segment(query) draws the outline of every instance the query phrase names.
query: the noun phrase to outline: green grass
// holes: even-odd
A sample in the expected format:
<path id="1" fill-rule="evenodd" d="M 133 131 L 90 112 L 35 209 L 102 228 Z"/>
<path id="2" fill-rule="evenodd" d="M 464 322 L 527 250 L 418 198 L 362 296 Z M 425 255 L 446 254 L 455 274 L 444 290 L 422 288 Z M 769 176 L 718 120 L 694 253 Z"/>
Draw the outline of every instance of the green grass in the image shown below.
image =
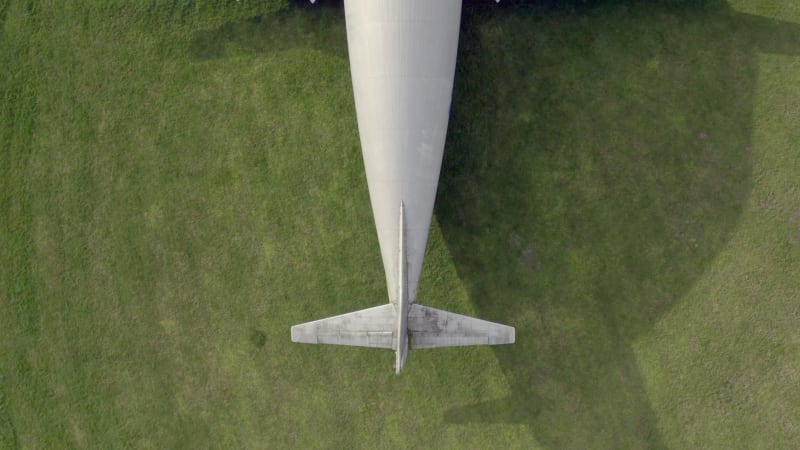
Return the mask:
<path id="1" fill-rule="evenodd" d="M 341 7 L 280 6 L 262 2 L 0 2 L 0 448 L 612 448 L 792 448 L 800 439 L 800 306 L 800 8 L 790 1 L 668 2 L 664 5 L 606 1 L 586 6 L 465 6 L 448 144 L 420 294 L 425 304 L 515 325 L 519 341 L 514 346 L 412 352 L 404 375 L 395 377 L 389 351 L 289 344 L 289 325 L 385 302 L 385 286 L 359 149 Z"/>

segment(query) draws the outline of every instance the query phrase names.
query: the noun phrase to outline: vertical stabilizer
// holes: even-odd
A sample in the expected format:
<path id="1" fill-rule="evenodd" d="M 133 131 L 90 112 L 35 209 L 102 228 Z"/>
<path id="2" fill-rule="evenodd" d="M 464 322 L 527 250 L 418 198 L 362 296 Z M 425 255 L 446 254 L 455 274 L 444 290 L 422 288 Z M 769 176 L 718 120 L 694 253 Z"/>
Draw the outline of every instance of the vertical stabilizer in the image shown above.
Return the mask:
<path id="1" fill-rule="evenodd" d="M 408 329 L 407 324 L 409 305 L 407 277 L 407 251 L 405 237 L 405 226 L 404 205 L 401 200 L 399 207 L 399 233 L 398 248 L 397 301 L 396 305 L 398 312 L 398 328 L 397 333 L 398 339 L 396 351 L 396 362 L 395 367 L 397 375 L 401 373 L 406 360 L 408 349 Z"/>

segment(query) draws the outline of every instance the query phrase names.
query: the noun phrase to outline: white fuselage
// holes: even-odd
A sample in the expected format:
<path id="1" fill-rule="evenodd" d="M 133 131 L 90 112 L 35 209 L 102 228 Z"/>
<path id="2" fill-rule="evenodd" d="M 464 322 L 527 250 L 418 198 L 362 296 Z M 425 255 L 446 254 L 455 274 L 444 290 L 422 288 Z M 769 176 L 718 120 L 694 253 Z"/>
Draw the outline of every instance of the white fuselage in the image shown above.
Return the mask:
<path id="1" fill-rule="evenodd" d="M 403 202 L 405 209 L 405 243 L 407 250 L 407 293 L 410 304 L 415 301 L 432 215 L 441 165 L 451 102 L 461 14 L 461 0 L 344 0 L 349 56 L 359 130 L 373 213 L 378 235 L 390 301 L 397 304 L 398 281 L 399 204 Z"/>

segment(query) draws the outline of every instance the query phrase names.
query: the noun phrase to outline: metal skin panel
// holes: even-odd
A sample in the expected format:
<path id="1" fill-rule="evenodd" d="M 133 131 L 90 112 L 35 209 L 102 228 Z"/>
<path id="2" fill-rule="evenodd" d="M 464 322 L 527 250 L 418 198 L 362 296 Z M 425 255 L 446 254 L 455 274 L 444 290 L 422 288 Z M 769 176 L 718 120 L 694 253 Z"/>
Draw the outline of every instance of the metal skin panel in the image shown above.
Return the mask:
<path id="1" fill-rule="evenodd" d="M 415 303 L 440 171 L 451 100 L 459 31 L 461 0 L 344 0 L 350 64 L 359 130 L 373 213 L 382 255 L 390 301 L 397 304 L 398 268 L 397 246 L 399 241 L 398 207 L 402 201 L 405 206 L 405 244 L 407 251 L 407 293 L 409 302 Z"/>
<path id="2" fill-rule="evenodd" d="M 395 305 L 388 304 L 292 326 L 291 331 L 291 338 L 293 342 L 317 344 L 331 344 L 396 349 L 396 340 L 392 329 L 396 329 L 395 325 L 397 316 Z"/>
<path id="3" fill-rule="evenodd" d="M 408 328 L 409 344 L 412 349 L 476 345 L 492 345 L 509 344 L 515 342 L 515 329 L 512 327 L 417 304 L 412 305 L 408 314 Z"/>

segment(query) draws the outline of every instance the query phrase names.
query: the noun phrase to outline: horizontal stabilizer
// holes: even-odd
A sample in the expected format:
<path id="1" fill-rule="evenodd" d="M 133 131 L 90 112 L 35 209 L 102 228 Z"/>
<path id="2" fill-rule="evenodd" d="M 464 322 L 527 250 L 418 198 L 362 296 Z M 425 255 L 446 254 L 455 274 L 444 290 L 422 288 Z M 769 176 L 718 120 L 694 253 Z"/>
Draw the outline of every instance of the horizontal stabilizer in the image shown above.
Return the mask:
<path id="1" fill-rule="evenodd" d="M 320 344 L 331 344 L 383 348 L 392 349 L 396 348 L 394 333 L 397 321 L 396 310 L 392 303 L 314 321 L 292 326 L 291 331 L 292 342 Z"/>
<path id="2" fill-rule="evenodd" d="M 515 328 L 510 326 L 495 323 L 417 304 L 412 304 L 408 316 L 408 322 L 409 344 L 411 349 L 444 347 L 453 346 L 484 345 L 510 344 L 515 342 Z"/>

